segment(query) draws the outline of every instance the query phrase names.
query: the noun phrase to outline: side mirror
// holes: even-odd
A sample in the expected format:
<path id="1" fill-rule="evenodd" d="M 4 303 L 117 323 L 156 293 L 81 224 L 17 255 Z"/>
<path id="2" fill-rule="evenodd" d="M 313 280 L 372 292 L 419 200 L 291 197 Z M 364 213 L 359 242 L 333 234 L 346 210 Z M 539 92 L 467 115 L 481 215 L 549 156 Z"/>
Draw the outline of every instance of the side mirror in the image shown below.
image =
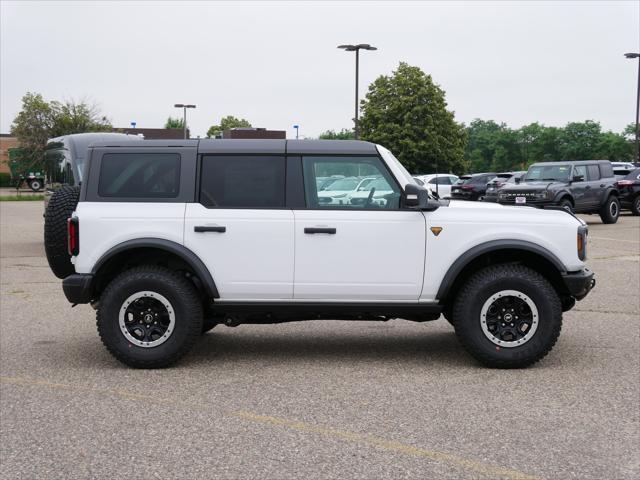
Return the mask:
<path id="1" fill-rule="evenodd" d="M 576 175 L 572 177 L 572 181 L 575 182 L 579 182 L 584 181 L 584 176 L 582 175 Z"/>
<path id="2" fill-rule="evenodd" d="M 439 201 L 431 199 L 427 189 L 416 184 L 407 184 L 404 189 L 403 200 L 404 207 L 428 211 L 436 210 L 440 205 Z"/>
<path id="3" fill-rule="evenodd" d="M 514 180 L 516 184 L 519 184 L 521 181 L 521 177 L 516 177 Z"/>

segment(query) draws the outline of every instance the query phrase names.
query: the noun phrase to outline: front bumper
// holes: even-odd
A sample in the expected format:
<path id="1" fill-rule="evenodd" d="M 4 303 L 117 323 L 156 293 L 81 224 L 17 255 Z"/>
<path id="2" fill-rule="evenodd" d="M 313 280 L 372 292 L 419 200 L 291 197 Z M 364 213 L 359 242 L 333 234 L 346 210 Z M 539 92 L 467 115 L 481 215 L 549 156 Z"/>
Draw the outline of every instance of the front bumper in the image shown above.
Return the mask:
<path id="1" fill-rule="evenodd" d="M 583 299 L 591 290 L 595 285 L 594 273 L 589 268 L 584 268 L 582 271 L 566 273 L 562 275 L 562 279 L 567 290 L 570 294 L 573 297 L 577 300 Z"/>
<path id="2" fill-rule="evenodd" d="M 91 274 L 73 274 L 63 279 L 63 291 L 68 301 L 73 304 L 85 304 L 91 302 L 93 293 L 93 282 L 94 276 Z"/>

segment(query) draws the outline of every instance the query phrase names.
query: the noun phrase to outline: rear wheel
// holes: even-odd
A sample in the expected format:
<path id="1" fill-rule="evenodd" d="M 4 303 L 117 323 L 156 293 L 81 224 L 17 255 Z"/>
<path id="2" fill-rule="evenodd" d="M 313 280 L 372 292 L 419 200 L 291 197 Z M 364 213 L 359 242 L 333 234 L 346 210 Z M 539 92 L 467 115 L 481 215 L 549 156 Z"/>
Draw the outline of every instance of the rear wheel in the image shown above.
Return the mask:
<path id="1" fill-rule="evenodd" d="M 203 327 L 202 318 L 202 305 L 196 290 L 192 283 L 184 277 L 166 268 L 155 266 L 142 266 L 126 271 L 111 281 L 101 296 L 97 316 L 97 326 L 102 342 L 113 356 L 126 365 L 137 368 L 162 368 L 172 364 L 188 353 L 200 335 Z"/>
<path id="2" fill-rule="evenodd" d="M 45 211 L 44 232 L 44 241 L 45 251 L 49 265 L 54 274 L 59 278 L 65 278 L 75 272 L 73 264 L 71 263 L 67 245 L 67 220 L 76 208 L 79 199 L 80 187 L 68 186 L 64 186 L 54 192 L 49 202 Z"/>
<path id="3" fill-rule="evenodd" d="M 633 215 L 638 216 L 640 215 L 640 195 L 637 195 L 633 201 L 631 210 Z"/>
<path id="4" fill-rule="evenodd" d="M 471 355 L 486 366 L 498 368 L 519 368 L 529 366 L 544 357 L 553 347 L 560 333 L 562 322 L 562 307 L 559 297 L 549 282 L 537 272 L 526 267 L 518 265 L 497 265 L 483 269 L 472 276 L 462 288 L 455 299 L 453 311 L 453 323 L 458 337 L 465 348 Z"/>
<path id="5" fill-rule="evenodd" d="M 620 204 L 618 198 L 611 194 L 601 208 L 599 213 L 603 223 L 606 224 L 613 224 L 617 222 L 619 216 L 620 210 Z"/>

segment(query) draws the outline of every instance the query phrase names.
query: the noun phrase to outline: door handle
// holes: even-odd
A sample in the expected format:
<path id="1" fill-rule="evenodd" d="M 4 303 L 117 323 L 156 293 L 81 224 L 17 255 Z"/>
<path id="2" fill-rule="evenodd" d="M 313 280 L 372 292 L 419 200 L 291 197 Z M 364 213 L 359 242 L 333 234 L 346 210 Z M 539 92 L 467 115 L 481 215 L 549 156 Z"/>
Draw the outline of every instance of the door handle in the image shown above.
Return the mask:
<path id="1" fill-rule="evenodd" d="M 586 190 L 592 189 L 591 188 L 591 186 L 586 186 Z"/>
<path id="2" fill-rule="evenodd" d="M 305 227 L 304 229 L 304 233 L 307 234 L 336 234 L 337 231 L 336 228 L 324 227 Z"/>
<path id="3" fill-rule="evenodd" d="M 600 187 L 603 188 L 605 187 L 605 184 L 600 184 Z"/>
<path id="4" fill-rule="evenodd" d="M 194 232 L 202 233 L 203 232 L 212 232 L 225 233 L 226 231 L 226 227 L 224 226 L 195 226 L 194 228 Z"/>

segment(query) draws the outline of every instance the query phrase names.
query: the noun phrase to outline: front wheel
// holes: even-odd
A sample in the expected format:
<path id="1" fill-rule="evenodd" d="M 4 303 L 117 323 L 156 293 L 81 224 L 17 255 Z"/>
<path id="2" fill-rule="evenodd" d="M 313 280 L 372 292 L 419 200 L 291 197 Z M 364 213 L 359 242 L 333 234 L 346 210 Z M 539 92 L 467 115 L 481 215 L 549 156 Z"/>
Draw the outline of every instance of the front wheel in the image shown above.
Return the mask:
<path id="1" fill-rule="evenodd" d="M 600 215 L 601 219 L 604 224 L 613 224 L 617 222 L 619 216 L 620 210 L 620 204 L 618 199 L 615 195 L 610 195 L 607 200 L 602 206 L 600 210 Z"/>
<path id="2" fill-rule="evenodd" d="M 537 272 L 525 266 L 504 264 L 485 268 L 473 275 L 461 289 L 454 301 L 453 314 L 453 323 L 458 337 L 465 348 L 472 356 L 485 365 L 494 368 L 520 368 L 528 366 L 543 358 L 553 347 L 559 335 L 562 324 L 562 308 L 560 300 L 556 292 L 549 282 Z"/>
<path id="3" fill-rule="evenodd" d="M 40 180 L 36 179 L 29 181 L 28 185 L 32 191 L 37 192 L 41 190 L 42 188 L 42 184 Z"/>
<path id="4" fill-rule="evenodd" d="M 569 199 L 565 198 L 560 201 L 559 206 L 564 209 L 571 213 L 573 212 L 573 205 L 571 201 Z"/>
<path id="5" fill-rule="evenodd" d="M 103 343 L 112 355 L 126 365 L 137 368 L 162 368 L 172 364 L 188 353 L 202 332 L 202 305 L 194 285 L 185 277 L 165 268 L 156 266 L 142 266 L 126 271 L 111 281 L 101 296 L 97 316 L 97 328 Z"/>

